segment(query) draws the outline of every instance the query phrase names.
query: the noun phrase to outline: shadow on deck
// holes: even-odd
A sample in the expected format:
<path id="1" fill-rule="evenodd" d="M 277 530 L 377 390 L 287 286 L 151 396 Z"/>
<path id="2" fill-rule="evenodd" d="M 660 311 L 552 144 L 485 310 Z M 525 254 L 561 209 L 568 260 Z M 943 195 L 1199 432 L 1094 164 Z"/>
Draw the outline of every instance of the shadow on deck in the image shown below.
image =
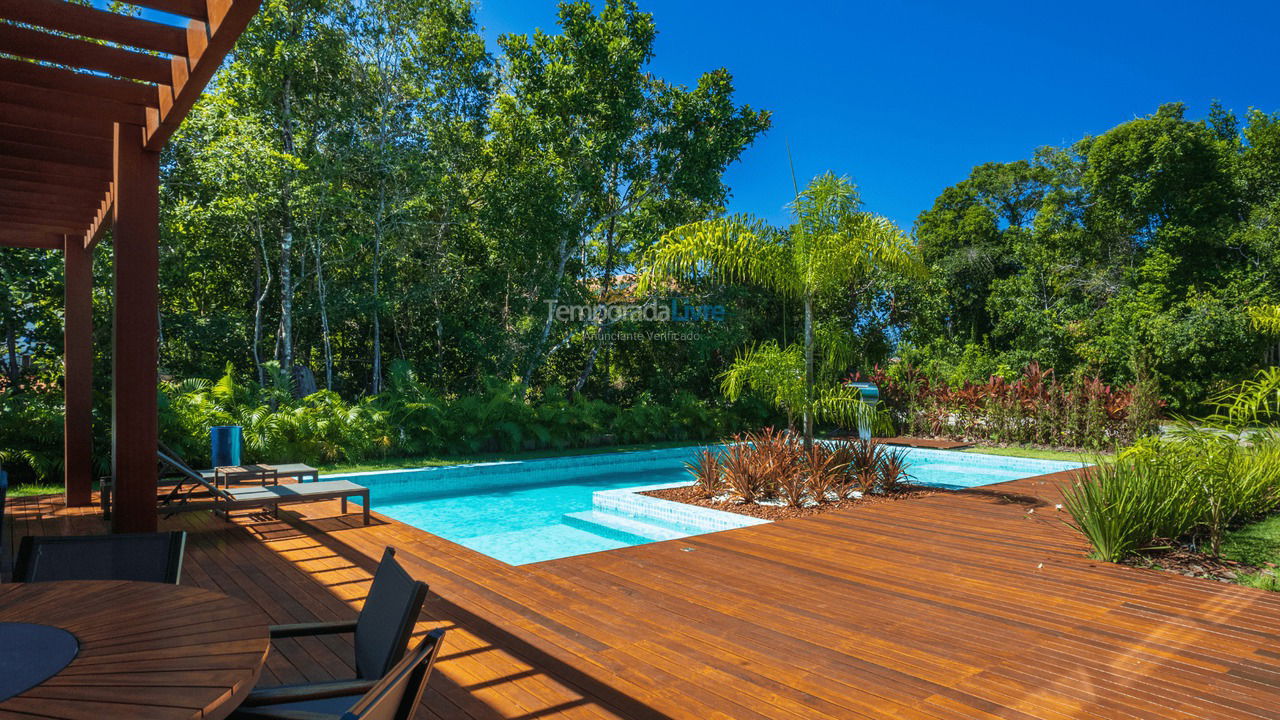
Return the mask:
<path id="1" fill-rule="evenodd" d="M 1060 474 L 513 568 L 385 516 L 364 528 L 355 516 L 337 517 L 337 503 L 318 503 L 280 517 L 250 516 L 228 523 L 201 512 L 161 523 L 190 533 L 184 582 L 238 596 L 259 605 L 276 623 L 348 617 L 362 601 L 383 546 L 394 545 L 405 568 L 432 586 L 420 631 L 446 626 L 451 631 L 420 718 L 913 718 L 933 720 L 987 718 L 1280 718 L 1280 594 L 1091 562 L 1055 507 Z M 315 681 L 348 674 L 350 646 L 344 637 L 279 641 L 269 660 L 263 683 Z M 105 527 L 91 511 L 64 509 L 52 498 L 13 501 L 11 535 L 97 533 Z"/>

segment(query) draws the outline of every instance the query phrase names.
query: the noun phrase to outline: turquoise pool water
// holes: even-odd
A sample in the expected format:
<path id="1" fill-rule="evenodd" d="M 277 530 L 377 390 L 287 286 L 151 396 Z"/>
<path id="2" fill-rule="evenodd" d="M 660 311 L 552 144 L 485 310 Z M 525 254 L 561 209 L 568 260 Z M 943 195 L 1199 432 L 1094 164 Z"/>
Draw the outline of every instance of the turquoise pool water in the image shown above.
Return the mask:
<path id="1" fill-rule="evenodd" d="M 683 464 L 696 452 L 696 447 L 660 450 L 328 476 L 324 479 L 348 478 L 370 488 L 372 506 L 381 513 L 512 565 L 519 565 L 761 523 L 742 515 L 672 503 L 625 491 L 639 487 L 660 487 L 687 484 L 690 478 Z M 914 482 L 945 488 L 974 487 L 1073 468 L 1079 464 L 946 451 L 915 449 L 907 451 Z"/>

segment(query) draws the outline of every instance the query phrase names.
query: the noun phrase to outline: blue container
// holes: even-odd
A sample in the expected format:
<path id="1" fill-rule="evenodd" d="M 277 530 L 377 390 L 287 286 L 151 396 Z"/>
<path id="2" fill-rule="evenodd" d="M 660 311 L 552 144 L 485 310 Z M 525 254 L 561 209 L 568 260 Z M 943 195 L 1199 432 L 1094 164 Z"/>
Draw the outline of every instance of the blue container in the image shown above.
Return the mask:
<path id="1" fill-rule="evenodd" d="M 237 466 L 241 463 L 242 427 L 238 426 L 213 426 L 210 431 L 212 467 Z"/>

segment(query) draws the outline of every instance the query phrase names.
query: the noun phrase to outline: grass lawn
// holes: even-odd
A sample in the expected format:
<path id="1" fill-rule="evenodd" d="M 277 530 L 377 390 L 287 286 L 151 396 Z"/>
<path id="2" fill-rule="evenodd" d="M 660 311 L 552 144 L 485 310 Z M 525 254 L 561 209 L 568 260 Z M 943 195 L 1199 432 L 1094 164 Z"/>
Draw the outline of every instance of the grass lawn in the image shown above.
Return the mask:
<path id="1" fill-rule="evenodd" d="M 455 465 L 473 463 L 531 459 L 648 450 L 692 446 L 703 444 L 692 441 L 665 441 L 645 444 L 603 446 L 587 448 L 571 448 L 560 450 L 546 450 L 490 454 L 406 457 L 393 457 L 382 460 L 369 460 L 353 463 L 337 463 L 318 466 L 323 473 L 340 473 Z"/>
<path id="2" fill-rule="evenodd" d="M 963 450 L 969 452 L 1040 459 L 1087 463 L 1092 464 L 1101 460 L 1105 461 L 1114 455 L 1107 453 L 1083 452 L 1050 450 L 1026 447 L 1006 447 L 984 446 L 980 445 Z"/>
<path id="3" fill-rule="evenodd" d="M 1227 559 L 1261 567 L 1280 566 L 1280 514 L 1226 534 L 1223 544 L 1222 556 Z M 1243 576 L 1238 580 L 1242 584 L 1272 590 L 1280 590 L 1280 579 L 1275 575 L 1252 574 Z"/>
<path id="4" fill-rule="evenodd" d="M 27 484 L 12 485 L 7 489 L 7 497 L 25 497 L 50 494 L 58 494 L 63 492 L 63 486 L 60 484 L 36 483 L 31 483 Z"/>

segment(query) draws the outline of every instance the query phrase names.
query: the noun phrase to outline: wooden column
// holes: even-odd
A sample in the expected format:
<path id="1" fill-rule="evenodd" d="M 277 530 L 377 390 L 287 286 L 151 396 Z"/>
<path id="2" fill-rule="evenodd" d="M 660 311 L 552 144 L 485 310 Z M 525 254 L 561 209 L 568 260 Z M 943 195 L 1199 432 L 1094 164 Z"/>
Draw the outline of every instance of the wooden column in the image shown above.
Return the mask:
<path id="1" fill-rule="evenodd" d="M 157 408 L 158 318 L 158 189 L 159 153 L 143 150 L 142 127 L 116 123 L 114 141 L 114 297 L 112 375 L 112 459 L 116 490 L 113 503 L 112 528 L 114 532 L 148 532 L 156 530 L 158 466 L 156 457 L 158 434 Z"/>
<path id="2" fill-rule="evenodd" d="M 92 378 L 93 374 L 92 329 L 92 251 L 85 249 L 82 236 L 65 236 L 64 242 L 65 283 L 64 344 L 64 480 L 65 498 L 67 506 L 82 506 L 91 504 L 92 480 Z"/>

